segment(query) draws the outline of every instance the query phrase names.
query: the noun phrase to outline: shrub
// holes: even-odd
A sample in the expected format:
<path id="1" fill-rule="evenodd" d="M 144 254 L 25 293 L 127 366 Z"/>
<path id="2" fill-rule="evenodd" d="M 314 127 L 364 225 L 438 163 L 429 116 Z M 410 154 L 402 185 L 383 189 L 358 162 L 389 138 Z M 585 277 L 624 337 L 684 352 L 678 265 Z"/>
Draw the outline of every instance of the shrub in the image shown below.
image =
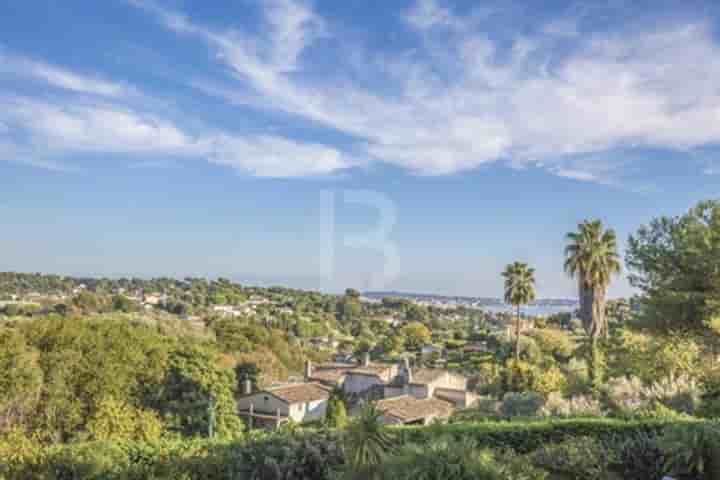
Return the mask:
<path id="1" fill-rule="evenodd" d="M 611 379 L 607 384 L 604 391 L 605 397 L 609 407 L 616 412 L 622 415 L 630 415 L 642 407 L 646 406 L 647 402 L 643 394 L 643 385 L 640 379 L 636 377 L 620 377 Z"/>
<path id="2" fill-rule="evenodd" d="M 700 380 L 703 391 L 709 397 L 720 398 L 720 366 L 713 366 L 703 370 Z"/>
<path id="3" fill-rule="evenodd" d="M 455 413 L 451 418 L 451 422 L 483 421 L 500 419 L 500 402 L 492 398 L 484 397 L 480 397 L 476 402 L 473 408 L 461 410 Z"/>
<path id="4" fill-rule="evenodd" d="M 554 366 L 541 372 L 536 373 L 535 377 L 533 380 L 533 390 L 546 396 L 554 392 L 560 392 L 565 390 L 567 385 L 567 380 L 565 376 L 558 367 Z"/>
<path id="5" fill-rule="evenodd" d="M 550 394 L 540 412 L 541 416 L 552 417 L 598 417 L 604 415 L 599 402 L 590 396 L 583 395 L 579 395 L 566 399 L 558 392 Z"/>
<path id="6" fill-rule="evenodd" d="M 135 408 L 127 403 L 109 397 L 100 401 L 97 410 L 89 420 L 87 428 L 91 438 L 95 440 L 142 440 L 146 441 L 158 439 L 162 435 L 163 429 L 162 422 L 154 412 Z"/>
<path id="7" fill-rule="evenodd" d="M 502 383 L 504 380 L 498 365 L 494 363 L 482 363 L 477 367 L 479 380 L 477 389 L 479 393 L 489 395 L 500 395 L 503 387 Z"/>
<path id="8" fill-rule="evenodd" d="M 345 404 L 339 393 L 334 392 L 328 402 L 325 421 L 327 426 L 331 428 L 345 428 L 348 422 L 348 418 Z"/>
<path id="9" fill-rule="evenodd" d="M 0 479 L 9 478 L 17 478 L 30 477 L 39 467 L 42 463 L 43 459 L 43 451 L 41 446 L 37 439 L 27 435 L 22 431 L 18 429 L 13 429 L 0 436 Z"/>
<path id="10" fill-rule="evenodd" d="M 617 442 L 615 464 L 613 469 L 624 478 L 631 479 L 661 479 L 667 472 L 665 455 L 658 441 L 658 435 L 641 432 L 626 440 Z"/>
<path id="11" fill-rule="evenodd" d="M 544 396 L 533 392 L 519 393 L 511 392 L 504 395 L 500 409 L 500 413 L 507 418 L 518 417 L 531 417 L 538 416 L 544 403 Z"/>
<path id="12" fill-rule="evenodd" d="M 558 361 L 567 361 L 572 355 L 575 349 L 575 345 L 570 336 L 563 330 L 551 328 L 535 329 L 530 334 L 534 339 L 541 350 L 546 354 L 551 355 Z"/>
<path id="13" fill-rule="evenodd" d="M 532 390 L 533 384 L 536 374 L 534 366 L 526 362 L 511 360 L 507 364 L 503 374 L 503 387 L 506 392 L 520 392 Z"/>
<path id="14" fill-rule="evenodd" d="M 579 437 L 556 444 L 547 445 L 542 447 L 530 456 L 535 465 L 551 472 L 563 475 L 568 479 L 577 480 L 583 480 L 587 479 L 594 480 L 606 479 L 612 460 L 612 455 L 609 449 L 596 439 L 589 437 Z"/>
<path id="15" fill-rule="evenodd" d="M 720 398 L 707 398 L 702 401 L 700 408 L 697 413 L 698 416 L 705 418 L 712 419 L 716 419 L 720 417 Z"/>
<path id="16" fill-rule="evenodd" d="M 472 440 L 461 441 L 450 438 L 441 438 L 433 440 L 429 445 L 408 444 L 402 447 L 382 466 L 382 478 L 391 478 L 397 480 L 437 479 L 470 480 L 539 480 L 545 478 L 545 473 L 524 462 L 518 461 L 512 454 L 499 456 L 488 450 L 480 450 Z"/>
<path id="17" fill-rule="evenodd" d="M 670 421 L 686 418 L 691 418 L 690 416 L 672 409 L 657 401 L 653 401 L 634 412 L 633 415 L 635 418 L 646 419 L 662 419 Z"/>
<path id="18" fill-rule="evenodd" d="M 582 419 L 551 419 L 505 422 L 456 423 L 434 426 L 430 429 L 416 426 L 394 427 L 390 430 L 398 434 L 400 443 L 410 442 L 415 443 L 429 442 L 438 435 L 450 435 L 455 438 L 474 439 L 480 448 L 511 449 L 521 454 L 532 452 L 545 445 L 561 442 L 574 437 L 589 436 L 605 442 L 618 441 L 632 437 L 639 433 L 657 434 L 670 424 L 691 425 L 702 422 L 691 420 L 676 420 L 670 421 L 659 419 L 633 420 L 624 420 L 613 418 L 586 418 Z"/>
<path id="19" fill-rule="evenodd" d="M 643 390 L 643 395 L 647 400 L 659 402 L 668 407 L 676 411 L 689 414 L 693 414 L 699 409 L 701 394 L 699 386 L 693 379 L 686 375 L 676 377 L 667 377 L 655 382 L 647 388 Z"/>
<path id="20" fill-rule="evenodd" d="M 591 388 L 589 372 L 589 368 L 585 359 L 571 358 L 565 368 L 565 373 L 567 380 L 567 384 L 565 393 L 569 395 L 575 395 L 584 394 L 590 391 Z"/>
<path id="21" fill-rule="evenodd" d="M 667 460 L 666 467 L 671 474 L 689 478 L 707 479 L 711 480 L 720 477 L 720 428 L 717 424 L 703 423 L 694 424 L 678 425 L 668 429 L 658 441 Z"/>

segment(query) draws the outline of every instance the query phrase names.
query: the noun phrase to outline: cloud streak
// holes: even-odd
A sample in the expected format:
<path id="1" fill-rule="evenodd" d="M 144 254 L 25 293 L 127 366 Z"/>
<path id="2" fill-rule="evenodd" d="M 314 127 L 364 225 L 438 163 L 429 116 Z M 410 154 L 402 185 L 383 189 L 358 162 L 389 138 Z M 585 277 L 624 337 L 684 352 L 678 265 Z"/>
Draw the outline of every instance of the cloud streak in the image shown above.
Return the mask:
<path id="1" fill-rule="evenodd" d="M 431 0 L 419 0 L 404 20 L 423 38 L 422 47 L 390 57 L 385 53 L 363 66 L 382 80 L 387 80 L 391 88 L 374 88 L 357 85 L 349 77 L 306 80 L 302 73 L 314 73 L 314 65 L 303 58 L 308 48 L 324 48 L 319 26 L 328 24 L 304 4 L 286 0 L 282 2 L 266 2 L 266 23 L 284 27 L 264 29 L 258 37 L 239 30 L 215 30 L 196 24 L 181 15 L 153 4 L 141 3 L 175 33 L 200 39 L 217 51 L 216 59 L 230 69 L 233 82 L 229 87 L 203 89 L 228 101 L 298 116 L 357 137 L 370 158 L 400 166 L 421 174 L 449 174 L 472 169 L 489 162 L 506 161 L 518 166 L 542 161 L 550 173 L 585 181 L 599 179 L 591 163 L 580 164 L 571 157 L 623 148 L 644 147 L 687 149 L 720 142 L 720 90 L 713 79 L 720 78 L 720 50 L 708 25 L 702 22 L 675 24 L 644 29 L 622 26 L 614 31 L 579 33 L 577 23 L 565 17 L 544 25 L 537 32 L 514 37 L 509 47 L 483 33 L 482 28 L 457 28 L 449 34 L 438 34 L 437 27 L 458 26 L 457 14 Z M 572 48 L 561 42 L 566 38 L 574 38 Z M 363 52 L 365 57 L 373 58 L 374 52 Z M 338 73 L 351 66 L 340 64 Z"/>
<path id="2" fill-rule="evenodd" d="M 41 81 L 55 87 L 75 92 L 110 97 L 122 97 L 132 95 L 136 93 L 135 89 L 123 84 L 110 81 L 97 76 L 86 75 L 77 73 L 58 66 L 25 57 L 4 53 L 0 49 L 0 73 Z"/>
<path id="3" fill-rule="evenodd" d="M 59 169 L 53 158 L 94 153 L 134 155 L 155 155 L 178 158 L 202 158 L 212 163 L 230 167 L 245 173 L 261 177 L 296 177 L 312 175 L 326 175 L 351 166 L 348 157 L 336 149 L 317 144 L 299 143 L 272 135 L 241 135 L 209 130 L 196 134 L 191 134 L 168 120 L 120 106 L 93 102 L 62 105 L 21 97 L 0 98 L 0 120 L 11 126 L 7 131 L 19 130 L 24 133 L 25 141 L 3 142 L 3 134 L 0 130 L 0 156 L 47 168 Z"/>

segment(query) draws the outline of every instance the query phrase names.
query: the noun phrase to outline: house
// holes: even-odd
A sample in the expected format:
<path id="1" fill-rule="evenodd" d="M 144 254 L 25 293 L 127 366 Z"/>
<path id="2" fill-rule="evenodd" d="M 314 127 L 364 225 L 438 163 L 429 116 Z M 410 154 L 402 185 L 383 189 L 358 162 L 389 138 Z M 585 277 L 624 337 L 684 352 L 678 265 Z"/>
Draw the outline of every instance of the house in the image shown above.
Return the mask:
<path id="1" fill-rule="evenodd" d="M 166 301 L 166 296 L 164 295 L 150 294 L 143 294 L 143 303 L 147 305 L 158 305 Z"/>
<path id="2" fill-rule="evenodd" d="M 347 372 L 352 370 L 357 367 L 357 364 L 341 362 L 321 364 L 316 367 L 308 360 L 305 367 L 305 381 L 319 383 L 331 388 L 342 387 L 346 377 Z"/>
<path id="3" fill-rule="evenodd" d="M 244 418 L 247 424 L 253 427 L 275 428 L 284 423 L 291 421 L 298 423 L 324 420 L 331 390 L 321 384 L 310 382 L 291 384 L 259 390 L 254 392 L 251 391 L 251 386 L 248 380 L 243 388 L 244 394 L 237 398 L 237 404 L 239 415 Z"/>
<path id="4" fill-rule="evenodd" d="M 381 400 L 376 403 L 376 407 L 382 414 L 381 419 L 384 424 L 407 424 L 426 425 L 437 419 L 447 419 L 454 412 L 454 407 L 452 403 L 441 399 L 433 398 L 418 399 L 410 395 L 403 395 L 397 397 Z"/>
<path id="5" fill-rule="evenodd" d="M 457 408 L 465 408 L 471 406 L 476 400 L 475 394 L 467 390 L 467 379 L 463 376 L 444 369 L 431 369 L 427 368 L 411 369 L 406 359 L 401 373 L 395 380 L 384 387 L 384 398 L 392 398 L 400 396 L 410 396 L 419 399 L 437 398 L 449 402 Z"/>
<path id="6" fill-rule="evenodd" d="M 360 365 L 345 372 L 345 376 L 342 387 L 346 394 L 357 396 L 364 396 L 371 395 L 375 396 L 377 391 L 382 389 L 383 386 L 393 381 L 398 374 L 398 366 L 393 364 L 388 364 L 370 363 L 369 353 L 364 353 L 362 361 Z"/>
<path id="7" fill-rule="evenodd" d="M 236 309 L 236 307 L 232 305 L 216 305 L 212 307 L 212 311 L 223 316 L 228 316 L 233 317 L 240 316 L 242 313 Z"/>

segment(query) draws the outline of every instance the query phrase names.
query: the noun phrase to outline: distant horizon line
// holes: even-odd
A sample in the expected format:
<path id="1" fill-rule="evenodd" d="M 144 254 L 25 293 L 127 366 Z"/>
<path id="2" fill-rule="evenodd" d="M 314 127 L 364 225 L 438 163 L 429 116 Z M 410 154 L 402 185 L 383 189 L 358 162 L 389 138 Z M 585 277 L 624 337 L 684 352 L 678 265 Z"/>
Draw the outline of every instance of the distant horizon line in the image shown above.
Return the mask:
<path id="1" fill-rule="evenodd" d="M 473 300 L 499 300 L 498 304 L 504 304 L 502 296 L 484 295 L 468 295 L 431 293 L 405 290 L 365 290 L 354 287 L 340 288 L 336 291 L 324 291 L 320 288 L 312 288 L 305 286 L 290 286 L 294 282 L 290 279 L 282 280 L 272 279 L 272 276 L 257 274 L 216 274 L 212 275 L 188 274 L 179 275 L 161 274 L 115 273 L 111 274 L 83 273 L 60 273 L 29 271 L 17 271 L 7 270 L 0 273 L 8 273 L 30 275 L 53 275 L 61 277 L 76 279 L 108 279 L 112 280 L 127 279 L 155 280 L 165 278 L 181 281 L 187 278 L 201 278 L 209 281 L 223 278 L 250 288 L 271 288 L 276 287 L 335 295 L 342 295 L 347 288 L 354 288 L 364 296 L 383 296 L 390 297 L 394 296 L 405 297 L 454 299 Z M 577 297 L 549 296 L 539 298 L 529 304 L 533 305 L 541 302 L 556 301 L 579 303 Z M 296 280 L 307 280 L 311 276 L 301 275 L 295 275 Z M 623 296 L 608 298 L 612 300 L 628 298 Z"/>

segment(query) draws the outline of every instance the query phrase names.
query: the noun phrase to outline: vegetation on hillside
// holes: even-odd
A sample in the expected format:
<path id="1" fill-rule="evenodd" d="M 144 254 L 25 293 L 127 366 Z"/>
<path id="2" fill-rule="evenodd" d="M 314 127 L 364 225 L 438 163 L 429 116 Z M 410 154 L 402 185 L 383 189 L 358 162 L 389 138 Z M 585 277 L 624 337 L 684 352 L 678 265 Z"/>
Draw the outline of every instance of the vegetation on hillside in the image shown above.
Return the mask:
<path id="1" fill-rule="evenodd" d="M 85 279 L 35 274 L 0 273 L 0 456 L 0 478 L 333 478 L 362 475 L 366 478 L 653 478 L 670 473 L 683 478 L 717 478 L 720 405 L 720 275 L 720 202 L 703 202 L 683 216 L 656 219 L 630 237 L 625 255 L 630 280 L 640 293 L 635 299 L 606 300 L 609 283 L 621 271 L 615 233 L 598 221 L 585 221 L 567 237 L 565 270 L 578 280 L 580 311 L 535 318 L 523 316 L 520 308 L 535 296 L 534 270 L 524 263 L 511 263 L 503 274 L 506 301 L 516 307 L 512 313 L 492 313 L 464 307 L 449 308 L 392 298 L 372 303 L 350 288 L 342 296 L 280 288 L 247 287 L 224 279 Z M 466 374 L 480 401 L 452 417 L 448 424 L 421 428 L 385 428 L 371 407 L 352 418 L 339 391 L 332 397 L 328 421 L 314 429 L 291 427 L 271 434 L 248 430 L 237 415 L 235 401 L 239 384 L 248 379 L 258 388 L 302 376 L 303 362 L 358 357 L 368 352 L 375 361 L 396 361 L 409 356 L 415 366 L 443 367 Z"/>

